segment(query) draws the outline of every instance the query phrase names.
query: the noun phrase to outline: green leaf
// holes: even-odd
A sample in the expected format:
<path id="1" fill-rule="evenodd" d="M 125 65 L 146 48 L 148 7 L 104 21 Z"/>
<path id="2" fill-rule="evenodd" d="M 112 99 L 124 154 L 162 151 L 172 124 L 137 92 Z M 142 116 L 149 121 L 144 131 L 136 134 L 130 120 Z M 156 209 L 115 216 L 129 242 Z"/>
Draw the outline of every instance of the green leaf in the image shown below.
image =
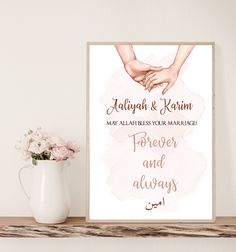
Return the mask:
<path id="1" fill-rule="evenodd" d="M 37 165 L 37 160 L 33 158 L 32 160 L 32 164 L 35 165 Z"/>

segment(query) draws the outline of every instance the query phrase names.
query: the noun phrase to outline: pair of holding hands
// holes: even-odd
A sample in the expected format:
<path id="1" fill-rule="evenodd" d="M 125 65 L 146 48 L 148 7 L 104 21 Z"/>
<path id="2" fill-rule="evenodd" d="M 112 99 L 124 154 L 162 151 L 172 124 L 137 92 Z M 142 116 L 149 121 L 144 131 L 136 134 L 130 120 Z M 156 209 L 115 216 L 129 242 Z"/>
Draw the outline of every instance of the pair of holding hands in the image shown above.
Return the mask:
<path id="1" fill-rule="evenodd" d="M 148 64 L 144 63 L 137 59 L 132 45 L 128 44 L 116 44 L 115 47 L 124 65 L 126 71 L 130 76 L 133 80 L 144 86 L 146 90 L 150 91 L 156 87 L 165 85 L 162 91 L 163 95 L 174 85 L 178 77 L 181 68 L 193 49 L 195 45 L 179 45 L 173 62 L 170 66 L 165 68 L 153 66 Z"/>
<path id="2" fill-rule="evenodd" d="M 163 86 L 163 84 L 167 84 L 166 85 L 162 91 L 163 96 L 172 86 L 173 86 L 177 79 L 179 73 L 175 67 L 171 66 L 167 68 L 157 67 L 144 63 L 136 59 L 135 59 L 128 62 L 124 65 L 126 72 L 129 74 L 132 79 L 145 87 L 145 90 L 148 90 L 149 92 L 153 89 L 159 86 Z"/>

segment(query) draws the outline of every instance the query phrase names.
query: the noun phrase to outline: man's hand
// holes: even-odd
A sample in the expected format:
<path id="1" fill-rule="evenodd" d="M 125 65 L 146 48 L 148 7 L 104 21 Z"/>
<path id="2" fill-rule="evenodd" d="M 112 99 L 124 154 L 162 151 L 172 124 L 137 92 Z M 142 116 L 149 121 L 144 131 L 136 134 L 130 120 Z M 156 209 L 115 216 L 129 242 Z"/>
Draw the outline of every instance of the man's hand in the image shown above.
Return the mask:
<path id="1" fill-rule="evenodd" d="M 128 62 L 124 65 L 126 71 L 134 81 L 138 82 L 143 85 L 144 85 L 144 79 L 146 75 L 149 71 L 159 71 L 163 68 L 161 67 L 155 67 L 148 64 L 142 62 L 136 59 L 135 59 Z"/>

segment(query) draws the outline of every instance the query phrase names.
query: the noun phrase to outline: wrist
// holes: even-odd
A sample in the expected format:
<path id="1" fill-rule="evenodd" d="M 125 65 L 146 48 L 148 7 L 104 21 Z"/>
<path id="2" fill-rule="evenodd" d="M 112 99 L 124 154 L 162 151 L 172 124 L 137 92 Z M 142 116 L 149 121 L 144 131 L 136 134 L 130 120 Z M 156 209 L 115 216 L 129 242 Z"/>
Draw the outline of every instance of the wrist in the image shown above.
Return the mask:
<path id="1" fill-rule="evenodd" d="M 179 73 L 181 68 L 182 67 L 174 63 L 171 65 L 170 64 L 171 71 L 172 69 L 175 73 L 176 71 L 177 76 Z"/>
<path id="2" fill-rule="evenodd" d="M 124 67 L 127 73 L 130 75 L 130 74 L 132 71 L 132 66 L 134 61 L 136 61 L 136 59 L 131 59 L 125 62 L 124 63 Z"/>
<path id="3" fill-rule="evenodd" d="M 131 64 L 132 62 L 136 60 L 136 58 L 131 58 L 133 59 L 129 59 L 123 62 L 124 66 L 127 65 Z"/>

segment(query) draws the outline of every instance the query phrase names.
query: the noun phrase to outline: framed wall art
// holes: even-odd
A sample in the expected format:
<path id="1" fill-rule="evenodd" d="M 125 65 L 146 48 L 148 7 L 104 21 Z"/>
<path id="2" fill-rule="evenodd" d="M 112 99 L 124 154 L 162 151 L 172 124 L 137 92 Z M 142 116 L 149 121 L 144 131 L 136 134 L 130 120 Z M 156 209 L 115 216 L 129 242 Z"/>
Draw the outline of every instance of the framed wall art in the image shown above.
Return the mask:
<path id="1" fill-rule="evenodd" d="M 214 90 L 214 43 L 130 43 L 88 43 L 88 61 L 87 134 L 88 146 L 87 150 L 88 172 L 88 198 L 87 221 L 100 222 L 214 222 L 214 126 L 213 106 Z"/>

